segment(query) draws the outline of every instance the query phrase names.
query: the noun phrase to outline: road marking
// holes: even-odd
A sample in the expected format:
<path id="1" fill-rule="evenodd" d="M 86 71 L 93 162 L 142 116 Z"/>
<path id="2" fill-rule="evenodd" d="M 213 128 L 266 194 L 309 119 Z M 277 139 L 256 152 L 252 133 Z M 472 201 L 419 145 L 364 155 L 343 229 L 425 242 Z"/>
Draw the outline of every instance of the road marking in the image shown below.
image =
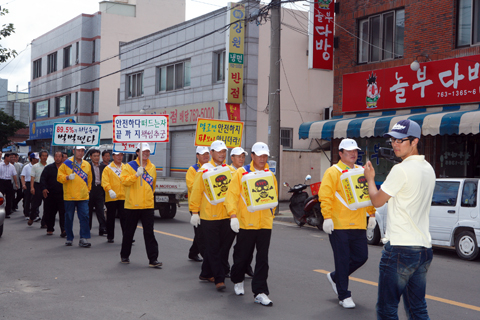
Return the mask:
<path id="1" fill-rule="evenodd" d="M 159 231 L 154 229 L 154 232 L 170 236 L 193 242 L 193 239 L 177 235 L 165 232 Z M 137 228 L 142 229 L 144 228 L 140 226 L 136 226 L 138 227 Z"/>
<path id="2" fill-rule="evenodd" d="M 476 311 L 480 311 L 480 307 L 463 303 L 451 300 L 438 297 L 430 295 L 426 295 L 427 300 L 428 299 L 433 300 L 460 307 L 473 310 Z M 362 279 L 353 277 L 349 277 L 350 280 L 367 284 L 374 286 L 378 286 L 378 283 L 375 282 Z M 328 271 L 320 269 L 315 269 L 317 270 L 312 270 L 319 273 L 326 274 L 330 273 L 330 271 Z"/>

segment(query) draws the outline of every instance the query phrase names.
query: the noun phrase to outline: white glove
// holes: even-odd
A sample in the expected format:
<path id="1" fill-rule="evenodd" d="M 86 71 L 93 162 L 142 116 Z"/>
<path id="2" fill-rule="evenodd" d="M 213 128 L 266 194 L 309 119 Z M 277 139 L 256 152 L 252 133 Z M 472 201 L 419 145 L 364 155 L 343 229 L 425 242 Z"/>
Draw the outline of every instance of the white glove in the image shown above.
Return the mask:
<path id="1" fill-rule="evenodd" d="M 142 176 L 144 172 L 144 168 L 143 167 L 139 167 L 137 170 L 136 175 L 138 177 Z"/>
<path id="2" fill-rule="evenodd" d="M 74 180 L 75 178 L 75 173 L 71 173 L 73 174 L 68 175 L 68 180 Z"/>
<path id="3" fill-rule="evenodd" d="M 109 192 L 109 195 L 111 199 L 115 199 L 116 197 L 116 193 L 112 190 L 107 191 Z"/>
<path id="4" fill-rule="evenodd" d="M 325 219 L 323 225 L 323 231 L 328 234 L 332 234 L 332 233 L 334 230 L 334 225 L 332 219 Z"/>
<path id="5" fill-rule="evenodd" d="M 200 224 L 200 219 L 199 214 L 192 214 L 190 222 L 194 227 L 198 227 Z"/>
<path id="6" fill-rule="evenodd" d="M 369 217 L 369 219 L 367 229 L 369 229 L 370 230 L 375 228 L 376 226 L 376 218 L 373 216 Z"/>
<path id="7" fill-rule="evenodd" d="M 230 225 L 232 230 L 236 233 L 238 233 L 240 227 L 238 218 L 231 218 Z"/>

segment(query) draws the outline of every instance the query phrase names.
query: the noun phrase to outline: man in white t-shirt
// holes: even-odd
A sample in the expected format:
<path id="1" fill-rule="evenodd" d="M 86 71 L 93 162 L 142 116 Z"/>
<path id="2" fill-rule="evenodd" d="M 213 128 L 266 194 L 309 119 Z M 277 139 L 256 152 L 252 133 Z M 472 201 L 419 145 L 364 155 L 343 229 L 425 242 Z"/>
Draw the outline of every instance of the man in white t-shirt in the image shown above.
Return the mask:
<path id="1" fill-rule="evenodd" d="M 418 151 L 421 134 L 420 126 L 415 122 L 407 119 L 397 122 L 385 136 L 389 138 L 396 156 L 402 159 L 401 163 L 394 166 L 378 191 L 375 186 L 375 171 L 369 161 L 365 168 L 365 177 L 368 183 L 370 197 L 373 205 L 378 208 L 388 201 L 387 224 L 385 244 L 380 263 L 380 271 L 378 288 L 377 313 L 377 319 L 398 319 L 397 311 L 400 297 L 403 296 L 404 306 L 409 319 L 429 319 L 425 297 L 426 291 L 426 275 L 433 257 L 431 241 L 429 230 L 429 213 L 435 185 L 435 173 L 432 167 Z"/>

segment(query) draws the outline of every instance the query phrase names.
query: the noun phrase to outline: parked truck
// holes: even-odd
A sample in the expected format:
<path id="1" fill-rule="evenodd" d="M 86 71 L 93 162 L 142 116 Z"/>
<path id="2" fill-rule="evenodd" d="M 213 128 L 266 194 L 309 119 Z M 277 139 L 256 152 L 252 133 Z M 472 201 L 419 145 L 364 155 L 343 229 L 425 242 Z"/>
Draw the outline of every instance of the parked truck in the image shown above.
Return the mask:
<path id="1" fill-rule="evenodd" d="M 479 178 L 441 178 L 436 180 L 436 183 L 431 205 L 430 214 L 430 226 L 429 228 L 433 245 L 455 247 L 456 252 L 459 257 L 466 260 L 474 260 L 479 256 L 480 228 L 480 196 L 478 192 L 479 182 Z M 367 231 L 367 235 L 368 243 L 374 245 L 378 244 L 385 234 L 387 222 L 387 204 L 380 208 L 377 208 L 376 217 L 377 225 L 375 229 Z"/>

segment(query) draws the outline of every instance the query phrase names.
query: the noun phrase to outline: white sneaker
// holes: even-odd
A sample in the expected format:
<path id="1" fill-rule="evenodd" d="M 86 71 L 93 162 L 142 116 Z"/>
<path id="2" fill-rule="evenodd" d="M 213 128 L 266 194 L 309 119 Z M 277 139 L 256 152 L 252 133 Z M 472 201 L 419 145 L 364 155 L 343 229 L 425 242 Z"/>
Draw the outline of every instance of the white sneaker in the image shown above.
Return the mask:
<path id="1" fill-rule="evenodd" d="M 347 309 L 355 308 L 356 305 L 351 297 L 345 299 L 341 301 L 339 301 L 339 303 L 340 305 Z"/>
<path id="2" fill-rule="evenodd" d="M 235 293 L 237 296 L 240 295 L 244 295 L 244 281 L 242 281 L 242 282 L 234 284 L 234 289 Z"/>
<path id="3" fill-rule="evenodd" d="M 328 281 L 329 281 L 332 286 L 332 288 L 336 295 L 338 295 L 338 290 L 337 292 L 336 284 L 331 277 L 331 273 L 328 273 L 327 276 Z"/>
<path id="4" fill-rule="evenodd" d="M 254 302 L 260 304 L 264 306 L 272 306 L 273 304 L 273 302 L 269 299 L 267 295 L 263 293 L 256 295 Z"/>

